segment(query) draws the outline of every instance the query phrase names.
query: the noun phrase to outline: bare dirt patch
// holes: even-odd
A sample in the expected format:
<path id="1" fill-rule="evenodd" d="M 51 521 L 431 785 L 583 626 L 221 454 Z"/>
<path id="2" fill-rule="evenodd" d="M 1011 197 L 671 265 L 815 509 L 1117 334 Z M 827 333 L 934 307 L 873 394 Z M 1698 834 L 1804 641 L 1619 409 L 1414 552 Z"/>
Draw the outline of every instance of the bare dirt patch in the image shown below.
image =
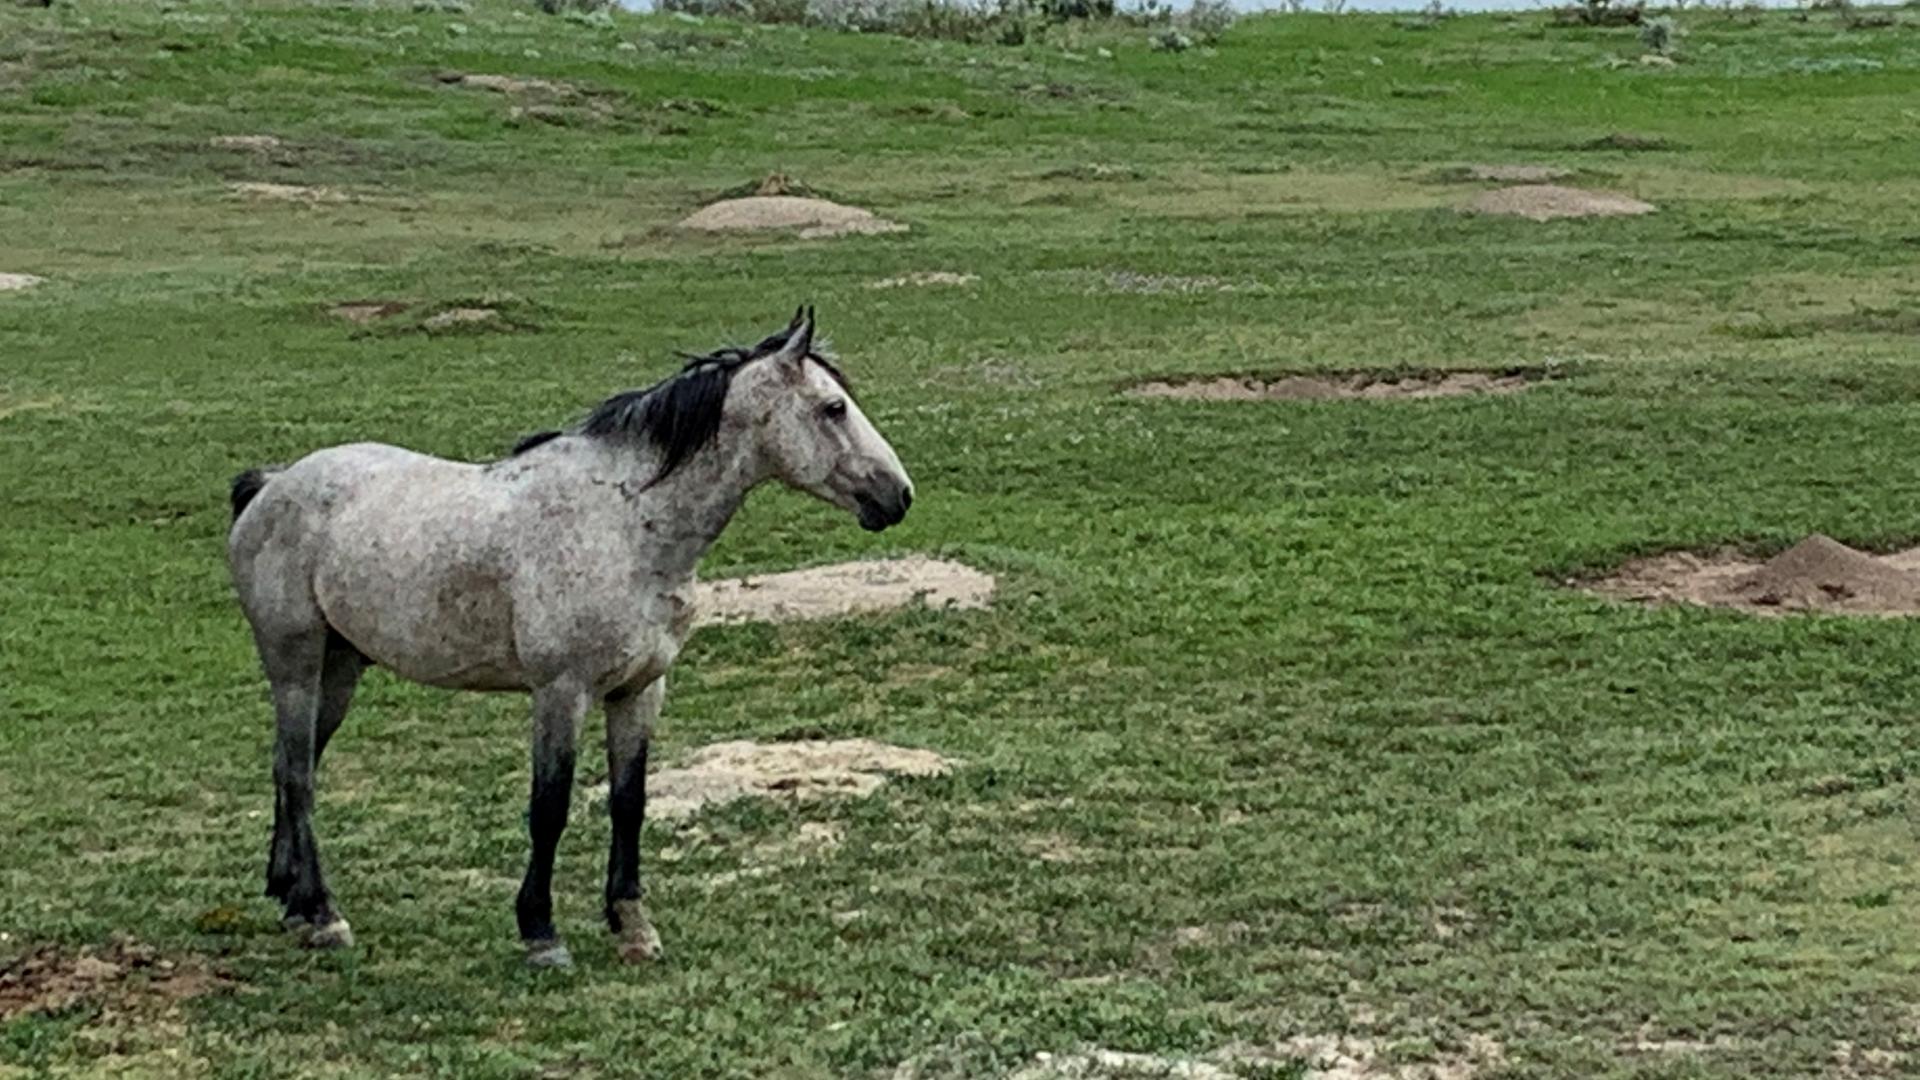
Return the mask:
<path id="1" fill-rule="evenodd" d="M 1535 221 L 1576 218 L 1644 215 L 1657 210 L 1653 205 L 1624 195 L 1548 184 L 1523 184 L 1484 192 L 1466 204 L 1465 209 L 1474 213 L 1520 217 Z"/>
<path id="2" fill-rule="evenodd" d="M 45 279 L 36 275 L 21 273 L 10 273 L 0 272 L 0 292 L 20 291 L 32 288 L 44 283 Z"/>
<path id="3" fill-rule="evenodd" d="M 351 197 L 338 189 L 328 187 L 265 182 L 235 182 L 228 185 L 228 192 L 237 197 L 265 201 L 295 202 L 308 205 L 333 204 L 351 201 Z"/>
<path id="4" fill-rule="evenodd" d="M 1880 557 L 1847 546 L 1817 533 L 1765 562 L 1736 552 L 1700 553 L 1677 552 L 1632 560 L 1608 577 L 1569 583 L 1608 598 L 1648 604 L 1682 603 L 1735 609 L 1761 615 L 1818 612 L 1873 616 L 1920 615 L 1920 547 Z"/>
<path id="5" fill-rule="evenodd" d="M 104 1018 L 119 1016 L 146 1016 L 165 1012 L 181 1001 L 233 987 L 235 980 L 198 959 L 163 957 L 153 948 L 123 937 L 105 945 L 72 949 L 43 945 L 0 964 L 0 1021 L 37 1013 L 61 1013 L 82 1005 L 98 1006 Z"/>
<path id="6" fill-rule="evenodd" d="M 402 301 L 382 300 L 360 300 L 339 303 L 328 309 L 329 314 L 356 324 L 364 325 L 405 312 L 410 305 Z"/>
<path id="7" fill-rule="evenodd" d="M 424 329 L 431 331 L 443 330 L 459 327 L 500 322 L 500 313 L 494 309 L 482 307 L 456 307 L 444 310 L 429 317 L 421 324 Z"/>
<path id="8" fill-rule="evenodd" d="M 1485 1036 L 1469 1035 L 1462 1050 L 1441 1052 L 1424 1061 L 1392 1061 L 1381 1041 L 1336 1035 L 1301 1035 L 1272 1046 L 1234 1045 L 1197 1057 L 1179 1057 L 1091 1048 L 1072 1053 L 1036 1055 L 1032 1063 L 1008 1074 L 1008 1080 L 1229 1080 L 1250 1075 L 1264 1075 L 1278 1071 L 1310 1080 L 1470 1080 L 1484 1071 L 1497 1071 L 1506 1060 L 1502 1044 Z M 921 1076 L 943 1075 L 915 1061 L 895 1069 L 894 1080 L 916 1080 Z"/>
<path id="9" fill-rule="evenodd" d="M 915 556 L 899 559 L 858 561 L 761 576 L 703 582 L 698 585 L 697 616 L 699 624 L 822 619 L 920 605 L 932 608 L 961 610 L 985 608 L 994 593 L 994 577 L 957 562 Z"/>
<path id="10" fill-rule="evenodd" d="M 905 232 L 908 226 L 881 218 L 866 210 L 821 199 L 787 195 L 756 195 L 715 202 L 681 220 L 679 228 L 702 232 L 793 231 L 806 239 Z"/>
<path id="11" fill-rule="evenodd" d="M 648 813 L 659 820 L 691 817 L 703 809 L 750 797 L 810 800 L 831 797 L 868 797 L 893 776 L 930 777 L 947 774 L 955 763 L 933 751 L 896 746 L 868 739 L 847 739 L 764 743 L 742 740 L 714 744 L 697 751 L 678 766 L 655 771 L 648 779 Z M 839 832 L 828 830 L 799 838 L 818 853 L 838 844 Z"/>
<path id="12" fill-rule="evenodd" d="M 1298 401 L 1348 399 L 1372 400 L 1413 399 L 1508 394 L 1524 391 L 1541 380 L 1537 372 L 1452 371 L 1399 376 L 1376 372 L 1284 375 L 1269 379 L 1245 377 L 1222 377 L 1181 381 L 1161 380 L 1140 384 L 1125 391 L 1129 396 L 1204 401 Z"/>
<path id="13" fill-rule="evenodd" d="M 1568 178 L 1574 175 L 1573 170 L 1555 166 L 1523 164 L 1483 164 L 1464 165 L 1460 174 L 1464 179 L 1515 184 L 1530 184 L 1545 183 Z"/>
<path id="14" fill-rule="evenodd" d="M 241 150 L 262 152 L 278 149 L 283 145 L 282 140 L 275 136 L 263 134 L 251 134 L 249 135 L 231 135 L 215 136 L 209 140 L 209 146 L 218 149 Z"/>
<path id="15" fill-rule="evenodd" d="M 1068 1054 L 1039 1053 L 1031 1064 L 1009 1074 L 1007 1080 L 1148 1080 L 1235 1080 L 1239 1073 L 1209 1062 L 1103 1049 L 1092 1049 L 1080 1053 Z"/>
<path id="16" fill-rule="evenodd" d="M 873 289 L 884 289 L 906 287 L 956 286 L 968 286 L 978 282 L 980 278 L 976 274 L 941 271 L 919 271 L 869 282 L 867 287 Z"/>
<path id="17" fill-rule="evenodd" d="M 578 93 L 577 88 L 564 83 L 538 78 L 525 78 L 495 74 L 466 73 L 450 71 L 441 73 L 435 77 L 443 84 L 464 86 L 507 94 L 543 93 L 558 96 L 568 96 Z"/>

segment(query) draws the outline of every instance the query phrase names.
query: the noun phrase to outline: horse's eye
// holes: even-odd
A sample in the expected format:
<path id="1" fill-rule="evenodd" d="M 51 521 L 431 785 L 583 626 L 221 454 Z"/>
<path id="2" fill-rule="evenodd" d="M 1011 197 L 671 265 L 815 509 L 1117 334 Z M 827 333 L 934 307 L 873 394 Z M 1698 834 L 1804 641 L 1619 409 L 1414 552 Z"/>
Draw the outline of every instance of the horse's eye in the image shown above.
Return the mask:
<path id="1" fill-rule="evenodd" d="M 836 399 L 823 406 L 822 411 L 825 416 L 832 420 L 843 420 L 847 414 L 847 405 L 844 400 Z"/>

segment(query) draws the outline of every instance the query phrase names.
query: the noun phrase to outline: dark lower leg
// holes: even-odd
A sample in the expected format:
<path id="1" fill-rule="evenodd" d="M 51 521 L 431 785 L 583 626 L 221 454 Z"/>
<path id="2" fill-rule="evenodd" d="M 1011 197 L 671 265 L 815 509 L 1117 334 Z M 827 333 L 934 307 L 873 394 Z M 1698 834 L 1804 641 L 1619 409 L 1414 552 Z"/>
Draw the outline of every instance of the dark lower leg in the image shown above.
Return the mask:
<path id="1" fill-rule="evenodd" d="M 619 936 L 621 957 L 631 961 L 646 960 L 658 955 L 660 943 L 641 902 L 642 891 L 639 872 L 639 842 L 644 820 L 647 761 L 651 727 L 664 700 L 663 679 L 635 692 L 611 694 L 606 700 L 609 777 L 609 808 L 612 827 L 605 894 L 605 914 L 609 929 Z"/>
<path id="2" fill-rule="evenodd" d="M 535 692 L 531 791 L 528 816 L 532 855 L 515 905 L 520 936 L 536 952 L 531 958 L 543 963 L 542 954 L 550 955 L 552 962 L 564 963 L 552 919 L 551 882 L 556 848 L 567 824 L 575 767 L 574 738 L 579 716 L 584 707 L 584 694 L 564 688 L 548 687 Z"/>
<path id="3" fill-rule="evenodd" d="M 270 882 L 270 889 L 277 884 L 288 915 L 318 926 L 333 922 L 330 898 L 322 875 L 311 823 L 313 795 L 312 755 L 314 743 L 310 721 L 305 730 L 290 733 L 283 729 L 276 757 L 275 774 L 280 823 L 276 831 L 275 856 L 286 854 L 286 862 L 273 868 L 279 871 Z"/>
<path id="4" fill-rule="evenodd" d="M 644 819 L 645 799 L 645 778 L 648 754 L 647 744 L 643 741 L 639 748 L 627 756 L 624 762 L 612 766 L 609 801 L 612 832 L 606 883 L 606 912 L 610 928 L 617 932 L 621 928 L 615 901 L 638 900 L 641 896 L 639 876 L 639 839 Z"/>

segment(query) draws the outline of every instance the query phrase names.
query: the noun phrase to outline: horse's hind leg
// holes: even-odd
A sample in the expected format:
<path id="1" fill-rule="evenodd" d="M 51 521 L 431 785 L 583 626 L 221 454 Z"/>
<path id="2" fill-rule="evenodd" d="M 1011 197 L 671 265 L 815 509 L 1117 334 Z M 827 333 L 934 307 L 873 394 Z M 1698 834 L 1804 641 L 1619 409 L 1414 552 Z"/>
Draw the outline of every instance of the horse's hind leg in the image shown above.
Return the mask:
<path id="1" fill-rule="evenodd" d="M 311 823 L 314 767 L 319 743 L 319 721 L 324 697 L 328 631 L 322 624 L 311 630 L 272 636 L 259 635 L 257 642 L 271 687 L 276 716 L 275 777 L 277 822 L 269 869 L 269 890 L 282 898 L 290 924 L 306 924 L 308 944 L 321 948 L 351 945 L 351 927 L 334 912 L 322 875 Z"/>
<path id="2" fill-rule="evenodd" d="M 551 878 L 557 844 L 567 824 L 575 767 L 575 737 L 590 697 L 586 691 L 572 680 L 563 680 L 533 691 L 532 785 L 528 817 L 532 851 L 526 875 L 516 901 L 516 915 L 528 962 L 535 967 L 567 967 L 572 961 L 552 922 Z"/>
<path id="3" fill-rule="evenodd" d="M 617 936 L 619 957 L 631 963 L 658 958 L 662 945 L 643 905 L 639 869 L 639 840 L 644 818 L 647 760 L 651 729 L 664 701 L 665 677 L 637 690 L 624 688 L 609 694 L 605 700 L 609 778 L 609 808 L 612 828 L 605 897 L 605 916 L 610 930 Z"/>
<path id="4" fill-rule="evenodd" d="M 360 677 L 367 665 L 365 658 L 350 644 L 336 633 L 328 631 L 324 649 L 319 700 L 315 726 L 313 759 L 315 771 L 330 739 L 344 719 Z M 267 895 L 284 903 L 290 896 L 295 877 L 294 836 L 293 820 L 286 810 L 285 801 L 277 790 L 274 827 L 267 874 Z"/>

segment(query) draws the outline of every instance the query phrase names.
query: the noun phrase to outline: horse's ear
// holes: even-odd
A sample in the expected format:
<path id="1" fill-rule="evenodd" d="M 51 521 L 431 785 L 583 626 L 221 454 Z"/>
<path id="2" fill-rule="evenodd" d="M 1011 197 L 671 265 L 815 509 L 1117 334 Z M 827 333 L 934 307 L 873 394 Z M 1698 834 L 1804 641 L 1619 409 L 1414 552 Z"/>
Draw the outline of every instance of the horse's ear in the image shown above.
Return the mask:
<path id="1" fill-rule="evenodd" d="M 812 308 L 803 306 L 796 314 L 794 321 L 789 327 L 786 339 L 775 356 L 776 362 L 788 367 L 795 372 L 800 371 L 807 356 L 812 351 L 815 325 Z"/>

